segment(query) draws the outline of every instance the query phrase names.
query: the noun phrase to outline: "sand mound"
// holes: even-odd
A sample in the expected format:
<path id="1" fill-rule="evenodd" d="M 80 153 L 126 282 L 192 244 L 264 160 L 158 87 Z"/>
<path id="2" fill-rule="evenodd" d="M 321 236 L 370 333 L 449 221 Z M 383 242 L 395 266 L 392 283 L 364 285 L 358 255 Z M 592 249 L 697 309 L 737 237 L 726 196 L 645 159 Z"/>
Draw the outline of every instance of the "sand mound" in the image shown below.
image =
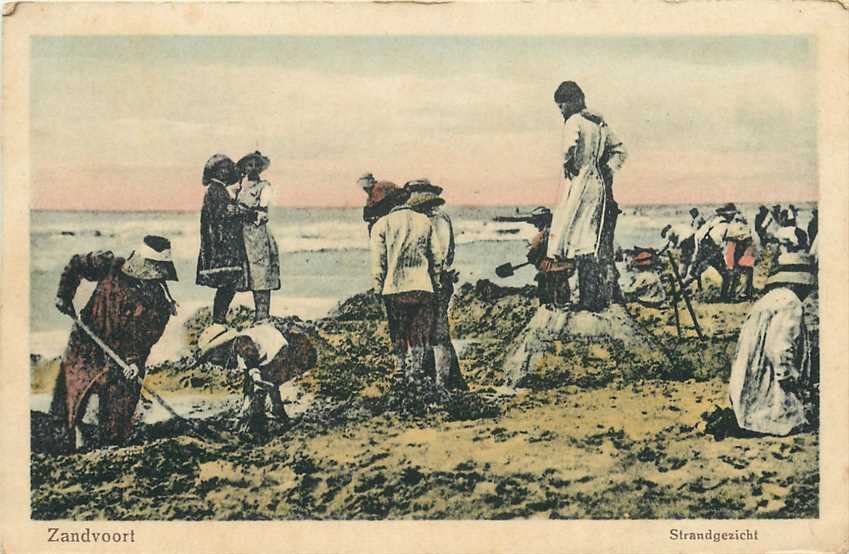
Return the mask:
<path id="1" fill-rule="evenodd" d="M 633 362 L 645 357 L 647 361 L 654 361 L 655 344 L 651 338 L 628 314 L 624 307 L 612 304 L 607 310 L 597 313 L 585 311 L 576 312 L 552 309 L 542 305 L 515 342 L 503 365 L 506 384 L 510 386 L 522 386 L 532 375 L 550 370 L 553 362 L 557 367 L 566 364 L 570 373 L 580 372 L 591 375 L 593 367 L 611 370 L 609 361 L 617 361 L 623 351 L 630 352 L 629 361 Z M 575 346 L 582 346 L 586 348 L 584 355 L 575 356 Z"/>

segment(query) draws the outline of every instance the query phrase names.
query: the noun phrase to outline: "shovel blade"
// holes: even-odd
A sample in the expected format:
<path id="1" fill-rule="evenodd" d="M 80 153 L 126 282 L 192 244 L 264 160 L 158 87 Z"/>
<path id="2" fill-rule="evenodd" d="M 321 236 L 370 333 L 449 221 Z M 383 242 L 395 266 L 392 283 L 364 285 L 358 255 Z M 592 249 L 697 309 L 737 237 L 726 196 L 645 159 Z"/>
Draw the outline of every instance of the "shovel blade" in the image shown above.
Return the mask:
<path id="1" fill-rule="evenodd" d="M 514 269 L 511 263 L 508 262 L 499 266 L 495 268 L 495 272 L 498 277 L 503 278 L 509 277 L 514 275 Z"/>

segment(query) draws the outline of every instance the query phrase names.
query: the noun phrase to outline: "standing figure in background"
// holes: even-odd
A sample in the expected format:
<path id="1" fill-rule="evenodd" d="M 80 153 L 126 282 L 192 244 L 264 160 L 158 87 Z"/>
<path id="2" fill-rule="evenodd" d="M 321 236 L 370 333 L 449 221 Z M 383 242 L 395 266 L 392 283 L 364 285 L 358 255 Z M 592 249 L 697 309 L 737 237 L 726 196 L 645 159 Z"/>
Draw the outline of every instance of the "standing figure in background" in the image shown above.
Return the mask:
<path id="1" fill-rule="evenodd" d="M 816 239 L 818 232 L 818 208 L 813 208 L 811 216 L 806 229 L 808 242 L 809 245 L 812 245 Z"/>
<path id="2" fill-rule="evenodd" d="M 428 217 L 411 209 L 406 203 L 410 193 L 401 189 L 392 189 L 383 200 L 392 204 L 388 214 L 377 220 L 372 229 L 370 239 L 371 267 L 375 293 L 382 295 L 386 309 L 390 336 L 397 361 L 399 375 L 412 380 L 424 379 L 426 350 L 430 349 L 434 322 L 434 282 L 441 271 L 444 258 L 441 247 Z"/>
<path id="3" fill-rule="evenodd" d="M 458 274 L 452 267 L 454 261 L 455 243 L 453 228 L 450 217 L 440 208 L 445 202 L 441 195 L 443 189 L 430 183 L 426 178 L 407 182 L 404 188 L 410 195 L 407 204 L 414 210 L 427 216 L 433 228 L 434 238 L 445 258 L 440 270 L 434 275 L 434 320 L 432 342 L 436 383 L 444 388 L 464 390 L 468 388 L 460 371 L 459 360 L 451 340 L 448 312 Z"/>
<path id="4" fill-rule="evenodd" d="M 726 267 L 730 274 L 730 282 L 728 287 L 729 297 L 736 294 L 740 274 L 744 275 L 745 283 L 743 298 L 750 301 L 754 294 L 753 286 L 754 270 L 756 259 L 752 233 L 747 221 L 742 214 L 737 213 L 729 224 L 727 229 L 724 253 Z"/>
<path id="5" fill-rule="evenodd" d="M 197 265 L 196 284 L 216 289 L 212 313 L 214 323 L 224 324 L 229 307 L 243 274 L 245 261 L 245 250 L 242 229 L 243 218 L 248 214 L 248 210 L 240 207 L 236 202 L 240 176 L 235 163 L 228 157 L 222 154 L 215 154 L 205 164 L 202 182 L 207 188 L 204 198 L 200 221 L 200 248 Z"/>
<path id="6" fill-rule="evenodd" d="M 121 358 L 130 368 L 122 370 L 78 325 L 73 327 L 61 364 L 53 394 L 50 412 L 66 424 L 71 448 L 81 449 L 86 444 L 79 426 L 92 393 L 97 395 L 99 404 L 98 425 L 101 444 L 122 444 L 130 435 L 133 417 L 139 398 L 145 364 L 151 349 L 160 339 L 171 316 L 176 314 L 176 306 L 166 285 L 167 280 L 177 281 L 177 274 L 172 260 L 169 239 L 157 236 L 146 236 L 139 247 L 126 259 L 113 256 L 112 252 L 94 252 L 73 256 L 64 270 L 58 287 L 56 306 L 60 312 L 76 318 L 73 300 L 82 279 L 98 282 L 94 292 L 80 314 L 80 320 Z"/>
<path id="7" fill-rule="evenodd" d="M 392 207 L 393 203 L 387 200 L 387 196 L 398 188 L 396 184 L 389 181 L 377 181 L 371 173 L 366 173 L 358 179 L 358 183 L 367 195 L 366 205 L 363 208 L 363 219 L 368 225 L 369 234 L 376 220 L 387 214 Z"/>
<path id="8" fill-rule="evenodd" d="M 804 320 L 803 302 L 816 286 L 815 267 L 809 255 L 802 253 L 780 255 L 776 270 L 767 281 L 766 294 L 755 303 L 740 331 L 735 358 L 732 365 L 729 387 L 731 402 L 740 428 L 752 431 L 782 436 L 791 433 L 806 422 L 805 409 L 811 386 L 811 346 Z"/>
<path id="9" fill-rule="evenodd" d="M 270 166 L 270 159 L 257 151 L 243 157 L 238 161 L 237 166 L 243 180 L 242 185 L 237 197 L 237 203 L 250 214 L 243 219 L 242 230 L 245 251 L 244 266 L 239 291 L 252 291 L 255 307 L 254 323 L 264 321 L 270 317 L 271 291 L 281 288 L 278 247 L 275 238 L 268 228 L 269 210 L 272 193 L 271 183 L 260 179 L 260 174 Z"/>
<path id="10" fill-rule="evenodd" d="M 679 224 L 667 224 L 661 231 L 661 238 L 665 238 L 667 242 L 662 249 L 658 252 L 658 256 L 662 256 L 667 251 L 671 249 L 677 249 L 680 254 L 681 273 L 686 276 L 692 263 L 695 250 L 695 234 L 696 230 L 691 225 Z M 699 286 L 701 289 L 701 282 L 699 281 Z"/>
<path id="11" fill-rule="evenodd" d="M 755 230 L 762 249 L 771 242 L 774 242 L 774 238 L 770 235 L 770 227 L 775 223 L 772 215 L 767 207 L 762 205 L 759 208 L 754 220 L 754 224 Z"/>
<path id="12" fill-rule="evenodd" d="M 702 227 L 706 222 L 705 218 L 702 216 L 697 208 L 693 207 L 689 211 L 691 218 L 691 226 L 695 231 Z"/>
<path id="13" fill-rule="evenodd" d="M 559 204 L 554 213 L 549 239 L 547 257 L 555 261 L 574 260 L 577 266 L 579 299 L 576 308 L 600 312 L 613 302 L 622 300 L 618 285 L 618 273 L 614 261 L 614 237 L 616 220 L 620 211 L 613 197 L 613 173 L 620 169 L 626 158 L 625 148 L 601 116 L 587 109 L 583 92 L 577 84 L 566 80 L 555 90 L 554 99 L 564 119 L 564 152 L 563 172 L 566 182 Z"/>

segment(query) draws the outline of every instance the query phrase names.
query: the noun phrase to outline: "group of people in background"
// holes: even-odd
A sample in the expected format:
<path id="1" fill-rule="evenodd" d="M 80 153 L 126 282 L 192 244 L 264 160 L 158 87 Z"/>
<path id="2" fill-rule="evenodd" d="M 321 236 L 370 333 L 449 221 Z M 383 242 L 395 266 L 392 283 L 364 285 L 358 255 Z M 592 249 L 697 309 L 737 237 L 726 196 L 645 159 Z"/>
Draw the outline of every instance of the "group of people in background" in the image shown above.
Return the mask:
<path id="1" fill-rule="evenodd" d="M 696 207 L 689 211 L 690 223 L 668 224 L 661 231 L 661 237 L 667 241 L 657 254 L 661 255 L 670 250 L 677 251 L 686 287 L 695 282 L 701 291 L 703 284 L 702 276 L 710 268 L 714 268 L 721 278 L 720 301 L 726 302 L 734 300 L 740 277 L 745 280 L 742 298 L 750 301 L 754 295 L 753 280 L 755 267 L 760 253 L 769 245 L 775 245 L 775 255 L 790 253 L 808 252 L 816 257 L 816 241 L 818 221 L 818 209 L 814 209 L 806 229 L 802 229 L 798 223 L 798 208 L 791 204 L 786 208 L 776 205 L 770 209 L 760 205 L 752 226 L 733 203 L 727 203 L 716 210 L 709 219 L 705 219 Z M 777 263 L 777 258 L 763 261 L 771 267 Z"/>
<path id="2" fill-rule="evenodd" d="M 386 311 L 390 337 L 399 375 L 412 380 L 431 379 L 437 386 L 447 389 L 466 389 L 466 384 L 460 371 L 458 357 L 451 341 L 448 317 L 448 310 L 458 273 L 453 269 L 455 241 L 451 219 L 441 207 L 445 202 L 441 195 L 443 190 L 426 179 L 411 180 L 402 187 L 388 181 L 378 181 L 370 172 L 357 179 L 367 197 L 362 219 L 368 224 L 373 292 L 382 298 Z"/>

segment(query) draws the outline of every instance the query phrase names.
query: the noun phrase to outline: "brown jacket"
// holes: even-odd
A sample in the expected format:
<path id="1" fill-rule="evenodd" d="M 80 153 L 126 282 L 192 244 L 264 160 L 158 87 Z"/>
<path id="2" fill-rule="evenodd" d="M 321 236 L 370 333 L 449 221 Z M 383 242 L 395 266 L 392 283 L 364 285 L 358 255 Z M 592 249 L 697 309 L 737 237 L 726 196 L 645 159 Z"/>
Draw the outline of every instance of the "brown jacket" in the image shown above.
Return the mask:
<path id="1" fill-rule="evenodd" d="M 82 321 L 128 364 L 135 364 L 142 370 L 152 347 L 162 336 L 171 313 L 170 302 L 159 282 L 140 280 L 128 276 L 120 271 L 125 259 L 114 257 L 111 252 L 93 252 L 73 256 L 64 270 L 60 280 L 57 296 L 71 303 L 82 279 L 97 282 L 96 289 L 79 315 Z M 94 387 L 103 387 L 109 397 L 105 399 L 101 391 L 101 426 L 107 427 L 107 435 L 119 440 L 127 437 L 129 422 L 138 399 L 138 384 L 126 382 L 119 367 L 80 329 L 74 326 L 60 368 L 51 408 L 53 414 L 62 417 L 72 426 L 78 421 L 80 404 Z"/>

